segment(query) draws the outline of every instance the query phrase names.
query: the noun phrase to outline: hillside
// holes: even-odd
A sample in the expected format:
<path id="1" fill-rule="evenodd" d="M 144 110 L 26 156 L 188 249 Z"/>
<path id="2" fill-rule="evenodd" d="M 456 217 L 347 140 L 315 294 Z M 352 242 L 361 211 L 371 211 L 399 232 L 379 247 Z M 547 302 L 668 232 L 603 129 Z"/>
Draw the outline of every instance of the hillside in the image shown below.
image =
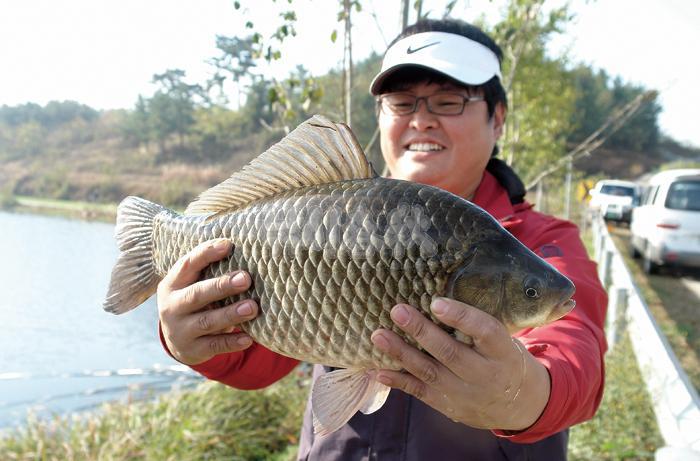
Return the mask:
<path id="1" fill-rule="evenodd" d="M 266 134 L 252 136 L 239 143 L 236 150 L 232 150 L 225 161 L 198 160 L 190 162 L 174 159 L 160 159 L 159 147 L 154 144 L 147 146 L 135 146 L 126 141 L 109 121 L 101 119 L 93 129 L 101 134 L 90 141 L 64 145 L 52 144 L 51 150 L 36 156 L 25 156 L 6 160 L 0 159 L 0 195 L 5 194 L 102 203 L 114 203 L 129 195 L 136 195 L 171 206 L 182 207 L 207 188 L 218 183 L 250 161 L 258 152 L 271 144 Z"/>
<path id="2" fill-rule="evenodd" d="M 575 168 L 587 176 L 605 177 L 634 180 L 644 174 L 655 171 L 670 164 L 677 164 L 681 166 L 691 163 L 700 164 L 700 149 L 687 147 L 680 144 L 670 139 L 663 139 L 655 150 L 645 151 L 638 151 L 623 149 L 614 149 L 603 147 L 595 151 L 591 155 L 580 158 L 575 163 Z"/>
<path id="3" fill-rule="evenodd" d="M 52 152 L 36 157 L 26 157 L 4 161 L 0 170 L 0 193 L 24 196 L 30 196 L 101 203 L 115 203 L 128 195 L 136 195 L 174 207 L 183 207 L 204 190 L 218 183 L 240 168 L 275 141 L 276 136 L 270 133 L 260 133 L 238 141 L 237 148 L 222 160 L 203 159 L 198 161 L 160 160 L 155 144 L 147 147 L 131 145 L 103 118 L 95 128 L 103 135 L 93 140 L 63 147 L 55 146 Z M 659 143 L 659 150 L 643 152 L 620 149 L 601 148 L 575 162 L 575 167 L 583 177 L 606 177 L 634 179 L 645 173 L 657 170 L 670 162 L 700 162 L 700 150 L 684 147 L 670 139 Z"/>

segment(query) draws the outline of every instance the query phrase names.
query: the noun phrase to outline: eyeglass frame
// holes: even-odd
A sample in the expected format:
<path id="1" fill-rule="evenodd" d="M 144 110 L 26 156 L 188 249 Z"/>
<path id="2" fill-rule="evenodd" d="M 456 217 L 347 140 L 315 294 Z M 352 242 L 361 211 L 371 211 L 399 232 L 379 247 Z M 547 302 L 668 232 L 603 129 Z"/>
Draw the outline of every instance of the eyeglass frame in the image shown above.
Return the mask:
<path id="1" fill-rule="evenodd" d="M 378 107 L 378 111 L 384 111 L 384 114 L 396 116 L 404 116 L 414 114 L 418 109 L 420 100 L 424 100 L 427 111 L 432 114 L 443 116 L 453 116 L 462 115 L 467 104 L 472 102 L 485 101 L 485 96 L 466 96 L 460 93 L 443 91 L 426 96 L 414 96 L 409 93 L 399 92 L 386 93 L 378 96 L 375 99 Z M 457 113 L 446 114 L 433 111 L 428 99 L 440 94 L 445 94 L 449 94 L 462 97 L 462 109 Z M 392 112 L 389 108 L 388 112 L 383 109 L 384 105 L 382 101 L 385 97 L 400 94 L 414 97 L 414 103 L 411 111 L 404 113 L 398 113 Z"/>

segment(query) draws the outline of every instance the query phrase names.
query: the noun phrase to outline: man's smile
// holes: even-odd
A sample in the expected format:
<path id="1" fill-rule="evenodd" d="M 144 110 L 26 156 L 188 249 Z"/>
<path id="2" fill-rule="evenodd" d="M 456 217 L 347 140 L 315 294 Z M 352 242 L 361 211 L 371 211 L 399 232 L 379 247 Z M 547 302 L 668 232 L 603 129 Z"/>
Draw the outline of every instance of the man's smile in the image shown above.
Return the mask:
<path id="1" fill-rule="evenodd" d="M 428 152 L 431 151 L 439 151 L 444 149 L 444 147 L 436 143 L 420 142 L 411 143 L 407 146 L 407 150 L 410 151 Z"/>

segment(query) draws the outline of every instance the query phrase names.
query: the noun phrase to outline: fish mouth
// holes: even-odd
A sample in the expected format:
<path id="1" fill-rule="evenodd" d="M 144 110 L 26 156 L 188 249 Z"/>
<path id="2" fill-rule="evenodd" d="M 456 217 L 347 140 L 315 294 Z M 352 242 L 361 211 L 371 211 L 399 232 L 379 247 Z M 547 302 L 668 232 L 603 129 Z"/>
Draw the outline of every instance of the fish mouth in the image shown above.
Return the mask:
<path id="1" fill-rule="evenodd" d="M 561 302 L 554 307 L 550 313 L 547 319 L 546 323 L 552 322 L 561 318 L 567 314 L 572 311 L 576 304 L 575 300 L 570 298 Z"/>

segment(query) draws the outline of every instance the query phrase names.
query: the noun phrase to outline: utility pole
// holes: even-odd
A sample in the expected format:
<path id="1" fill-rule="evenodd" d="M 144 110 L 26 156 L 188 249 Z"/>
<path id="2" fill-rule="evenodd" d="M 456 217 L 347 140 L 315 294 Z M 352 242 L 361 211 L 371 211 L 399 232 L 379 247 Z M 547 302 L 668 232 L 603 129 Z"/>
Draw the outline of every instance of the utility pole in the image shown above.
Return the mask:
<path id="1" fill-rule="evenodd" d="M 573 158 L 569 157 L 567 165 L 566 182 L 565 192 L 566 196 L 565 201 L 565 209 L 564 216 L 566 220 L 570 219 L 570 210 L 571 194 L 572 172 L 572 159 Z"/>

